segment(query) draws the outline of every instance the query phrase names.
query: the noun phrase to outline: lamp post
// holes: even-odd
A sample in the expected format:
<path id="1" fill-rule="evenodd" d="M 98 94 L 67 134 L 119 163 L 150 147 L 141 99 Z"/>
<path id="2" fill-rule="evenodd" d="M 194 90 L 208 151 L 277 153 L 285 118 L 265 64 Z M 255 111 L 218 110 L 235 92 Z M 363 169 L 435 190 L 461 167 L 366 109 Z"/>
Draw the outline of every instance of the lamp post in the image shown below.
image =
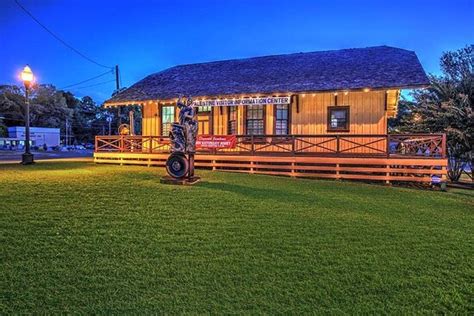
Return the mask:
<path id="1" fill-rule="evenodd" d="M 34 158 L 30 151 L 30 113 L 29 94 L 29 90 L 34 77 L 30 68 L 27 64 L 23 70 L 21 74 L 21 79 L 23 80 L 25 88 L 25 101 L 26 106 L 25 121 L 25 151 L 22 155 L 22 165 L 34 164 Z"/>

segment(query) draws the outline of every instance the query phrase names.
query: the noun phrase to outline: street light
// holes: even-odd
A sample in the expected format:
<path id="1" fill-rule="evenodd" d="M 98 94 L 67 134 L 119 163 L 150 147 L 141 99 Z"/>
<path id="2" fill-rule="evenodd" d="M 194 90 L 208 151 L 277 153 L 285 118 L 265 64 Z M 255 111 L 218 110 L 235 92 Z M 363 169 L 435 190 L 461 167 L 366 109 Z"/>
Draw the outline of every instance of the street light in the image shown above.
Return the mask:
<path id="1" fill-rule="evenodd" d="M 21 74 L 21 79 L 23 80 L 25 88 L 26 113 L 25 114 L 25 151 L 22 156 L 22 165 L 34 164 L 34 158 L 30 151 L 30 117 L 29 90 L 31 86 L 32 82 L 34 78 L 33 74 L 29 66 L 26 65 L 23 70 Z"/>

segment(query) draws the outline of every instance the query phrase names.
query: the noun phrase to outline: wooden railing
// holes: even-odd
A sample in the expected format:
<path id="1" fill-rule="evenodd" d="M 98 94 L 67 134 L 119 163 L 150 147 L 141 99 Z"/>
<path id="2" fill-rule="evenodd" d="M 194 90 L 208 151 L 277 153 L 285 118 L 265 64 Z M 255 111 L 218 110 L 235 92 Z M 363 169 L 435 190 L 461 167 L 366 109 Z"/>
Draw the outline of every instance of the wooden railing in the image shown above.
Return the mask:
<path id="1" fill-rule="evenodd" d="M 237 135 L 236 147 L 231 149 L 198 150 L 202 154 L 240 154 L 263 155 L 267 154 L 328 156 L 400 156 L 446 158 L 446 134 L 399 134 L 377 135 L 359 135 L 351 134 L 349 135 L 290 135 L 286 136 L 276 135 Z M 162 136 L 96 136 L 95 145 L 95 152 L 147 153 L 166 153 L 170 151 L 169 138 Z"/>

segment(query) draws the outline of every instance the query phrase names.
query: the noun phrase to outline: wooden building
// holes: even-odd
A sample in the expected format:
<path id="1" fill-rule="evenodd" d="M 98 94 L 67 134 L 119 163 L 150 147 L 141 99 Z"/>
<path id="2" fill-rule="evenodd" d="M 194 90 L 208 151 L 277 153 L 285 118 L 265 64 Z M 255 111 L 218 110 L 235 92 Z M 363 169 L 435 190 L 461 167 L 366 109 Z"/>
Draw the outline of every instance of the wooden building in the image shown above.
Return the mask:
<path id="1" fill-rule="evenodd" d="M 169 153 L 168 135 L 171 123 L 177 120 L 176 100 L 179 95 L 192 96 L 198 109 L 199 135 L 233 135 L 233 146 L 224 148 L 201 148 L 196 159 L 196 166 L 218 170 L 285 175 L 291 176 L 390 181 L 444 182 L 446 177 L 445 136 L 430 134 L 393 135 L 388 133 L 388 118 L 395 116 L 401 89 L 425 88 L 430 83 L 414 52 L 392 47 L 382 46 L 366 48 L 269 56 L 176 66 L 148 76 L 104 103 L 107 108 L 139 104 L 142 108 L 142 136 L 97 136 L 95 158 L 96 163 L 163 165 Z"/>

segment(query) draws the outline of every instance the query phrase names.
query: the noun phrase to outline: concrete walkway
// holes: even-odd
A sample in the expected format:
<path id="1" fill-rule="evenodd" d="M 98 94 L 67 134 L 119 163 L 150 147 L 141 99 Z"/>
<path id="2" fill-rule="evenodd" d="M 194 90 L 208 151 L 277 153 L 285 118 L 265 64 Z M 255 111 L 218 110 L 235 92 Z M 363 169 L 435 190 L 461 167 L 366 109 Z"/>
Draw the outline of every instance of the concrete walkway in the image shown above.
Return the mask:
<path id="1" fill-rule="evenodd" d="M 54 162 L 94 162 L 93 157 L 73 157 L 69 158 L 55 158 L 39 159 L 35 159 L 35 163 Z M 22 160 L 0 160 L 0 165 L 7 164 L 20 164 Z"/>
<path id="2" fill-rule="evenodd" d="M 71 151 L 63 152 L 51 151 L 43 152 L 45 151 L 32 152 L 34 156 L 35 161 L 45 161 L 49 160 L 60 161 L 92 161 L 93 157 L 93 150 L 78 150 L 76 151 Z M 11 163 L 20 163 L 21 161 L 23 152 L 19 151 L 5 151 L 1 150 L 0 153 L 0 164 Z"/>

